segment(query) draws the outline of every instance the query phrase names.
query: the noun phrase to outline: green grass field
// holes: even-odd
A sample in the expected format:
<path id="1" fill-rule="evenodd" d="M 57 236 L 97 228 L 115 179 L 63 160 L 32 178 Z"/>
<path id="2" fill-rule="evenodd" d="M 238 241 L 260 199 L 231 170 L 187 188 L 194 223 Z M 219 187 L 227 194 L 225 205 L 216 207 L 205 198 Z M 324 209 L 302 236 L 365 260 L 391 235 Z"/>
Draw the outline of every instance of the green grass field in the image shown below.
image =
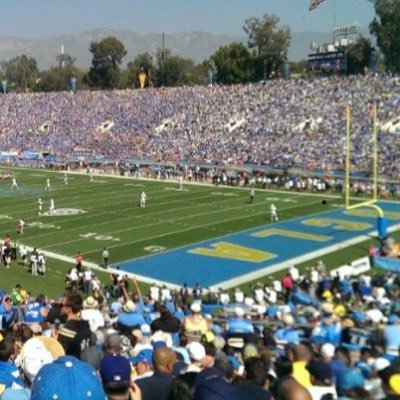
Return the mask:
<path id="1" fill-rule="evenodd" d="M 269 205 L 272 201 L 277 204 L 281 221 L 326 210 L 330 207 L 337 207 L 344 202 L 339 196 L 303 194 L 273 191 L 257 190 L 254 202 L 249 204 L 249 189 L 186 184 L 181 192 L 176 182 L 167 182 L 118 177 L 95 176 L 93 183 L 87 174 L 69 174 L 68 185 L 64 185 L 63 173 L 36 169 L 12 169 L 20 189 L 11 191 L 11 180 L 0 182 L 0 231 L 2 235 L 9 234 L 20 243 L 55 254 L 48 259 L 49 272 L 45 278 L 31 277 L 26 271 L 16 265 L 2 274 L 0 287 L 7 289 L 20 282 L 34 293 L 44 290 L 52 296 L 61 295 L 63 288 L 63 277 L 73 262 L 73 258 L 78 251 L 82 252 L 85 260 L 99 265 L 101 258 L 101 251 L 104 246 L 110 250 L 110 262 L 114 267 L 120 262 L 151 254 L 149 246 L 162 246 L 168 250 L 199 241 L 240 231 L 269 223 Z M 40 196 L 44 200 L 43 212 L 47 214 L 50 198 L 55 200 L 56 215 L 38 215 L 37 201 Z M 24 236 L 20 237 L 16 234 L 18 218 L 24 218 L 27 224 Z M 347 248 L 346 253 L 350 259 L 359 257 L 360 246 L 356 246 L 353 251 Z M 139 198 L 142 191 L 147 193 L 146 208 L 139 208 Z M 51 193 L 45 191 L 47 177 L 51 182 Z M 328 260 L 330 266 L 341 265 Z M 321 203 L 322 199 L 328 200 L 326 206 Z M 107 274 L 101 274 L 104 282 Z"/>

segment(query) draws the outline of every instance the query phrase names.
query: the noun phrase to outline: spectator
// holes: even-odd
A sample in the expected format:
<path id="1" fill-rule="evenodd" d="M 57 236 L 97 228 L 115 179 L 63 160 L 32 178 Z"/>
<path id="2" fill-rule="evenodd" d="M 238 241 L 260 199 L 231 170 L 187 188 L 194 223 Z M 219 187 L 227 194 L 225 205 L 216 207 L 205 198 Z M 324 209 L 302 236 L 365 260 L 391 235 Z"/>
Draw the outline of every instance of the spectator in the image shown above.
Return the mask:
<path id="1" fill-rule="evenodd" d="M 331 394 L 332 398 L 336 398 L 337 394 L 334 386 L 332 380 L 332 373 L 331 369 L 329 365 L 323 362 L 315 360 L 311 360 L 306 367 L 310 374 L 312 386 L 307 387 L 311 395 L 313 400 L 319 400 L 325 395 Z"/>
<path id="2" fill-rule="evenodd" d="M 123 311 L 118 315 L 116 324 L 119 329 L 123 331 L 131 330 L 137 328 L 141 328 L 139 327 L 147 322 L 143 319 L 143 315 L 137 312 L 136 304 L 132 300 L 128 300 L 122 308 Z"/>
<path id="3" fill-rule="evenodd" d="M 239 395 L 241 399 L 264 400 L 268 400 L 271 398 L 271 394 L 269 390 L 270 380 L 270 376 L 268 372 L 268 367 L 264 363 L 259 357 L 249 357 L 245 362 L 245 377 L 244 384 L 238 387 Z"/>
<path id="4" fill-rule="evenodd" d="M 104 327 L 105 323 L 104 317 L 102 313 L 99 309 L 99 304 L 97 300 L 92 296 L 88 296 L 83 302 L 83 309 L 81 312 L 81 318 L 89 322 L 90 328 L 92 332 L 96 331 L 100 328 Z"/>
<path id="5" fill-rule="evenodd" d="M 132 364 L 134 368 L 135 374 L 134 379 L 135 381 L 152 376 L 154 374 L 153 365 L 153 349 L 143 349 L 135 356 L 129 359 Z"/>
<path id="6" fill-rule="evenodd" d="M 292 376 L 296 381 L 307 389 L 312 386 L 311 377 L 309 370 L 308 371 L 307 366 L 310 361 L 312 356 L 308 347 L 302 344 L 301 344 L 294 347 L 294 359 L 292 367 L 293 371 Z"/>
<path id="7" fill-rule="evenodd" d="M 131 368 L 129 360 L 119 355 L 107 355 L 102 359 L 99 372 L 105 392 L 109 400 L 129 400 L 129 390 L 131 386 Z"/>
<path id="8" fill-rule="evenodd" d="M 64 349 L 66 354 L 79 358 L 82 350 L 90 346 L 92 339 L 92 333 L 88 321 L 82 320 L 80 316 L 83 302 L 81 296 L 77 293 L 70 293 L 64 297 L 62 303 L 61 314 L 66 317 L 66 323 L 58 330 L 54 330 L 53 333 L 54 337 L 60 342 Z"/>
<path id="9" fill-rule="evenodd" d="M 195 340 L 200 341 L 202 335 L 208 330 L 208 326 L 206 321 L 204 317 L 202 316 L 201 311 L 201 306 L 199 302 L 194 302 L 191 306 L 191 315 L 187 316 L 184 321 L 183 326 L 183 330 L 190 341 Z"/>
<path id="10" fill-rule="evenodd" d="M 24 389 L 24 384 L 21 378 L 18 370 L 15 364 L 16 353 L 15 346 L 15 340 L 11 333 L 5 337 L 1 336 L 0 347 L 0 382 L 4 388 Z"/>
<path id="11" fill-rule="evenodd" d="M 175 333 L 179 332 L 181 326 L 181 322 L 178 317 L 173 316 L 169 310 L 164 306 L 160 306 L 160 317 L 155 319 L 151 324 L 151 328 L 152 332 L 160 330 L 170 333 Z"/>
<path id="12" fill-rule="evenodd" d="M 152 376 L 138 380 L 137 383 L 142 393 L 142 400 L 167 400 L 171 388 L 173 376 L 172 374 L 173 366 L 177 360 L 176 354 L 170 349 L 166 347 L 162 347 L 154 350 L 153 357 L 154 373 Z"/>
<path id="13" fill-rule="evenodd" d="M 336 380 L 336 387 L 339 398 L 344 397 L 351 395 L 351 391 L 358 388 L 363 389 L 365 384 L 364 378 L 359 370 L 354 368 L 349 367 L 340 371 L 337 375 Z"/>

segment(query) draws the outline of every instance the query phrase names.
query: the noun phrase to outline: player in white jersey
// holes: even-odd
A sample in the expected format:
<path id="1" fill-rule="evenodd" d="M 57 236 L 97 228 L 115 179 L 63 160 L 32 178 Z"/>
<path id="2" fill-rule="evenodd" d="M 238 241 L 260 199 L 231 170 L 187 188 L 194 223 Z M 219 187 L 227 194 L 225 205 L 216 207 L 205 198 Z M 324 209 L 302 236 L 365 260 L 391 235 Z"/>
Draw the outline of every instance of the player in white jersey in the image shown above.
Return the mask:
<path id="1" fill-rule="evenodd" d="M 49 215 L 52 215 L 55 209 L 55 204 L 53 199 L 50 199 L 49 211 Z"/>
<path id="2" fill-rule="evenodd" d="M 65 171 L 64 173 L 64 184 L 67 185 L 68 185 L 68 175 Z"/>
<path id="3" fill-rule="evenodd" d="M 11 190 L 15 189 L 18 190 L 19 188 L 17 183 L 16 178 L 12 178 L 12 183 Z"/>
<path id="4" fill-rule="evenodd" d="M 90 169 L 90 182 L 93 182 L 94 180 L 94 176 L 93 169 Z"/>
<path id="5" fill-rule="evenodd" d="M 51 191 L 50 179 L 48 178 L 47 177 L 45 190 L 49 192 Z"/>
<path id="6" fill-rule="evenodd" d="M 24 233 L 25 221 L 21 218 L 18 222 L 18 233 L 19 235 L 23 235 Z"/>
<path id="7" fill-rule="evenodd" d="M 178 179 L 179 186 L 179 190 L 183 190 L 183 177 L 181 174 Z"/>
<path id="8" fill-rule="evenodd" d="M 145 208 L 146 200 L 147 200 L 147 196 L 145 192 L 144 191 L 141 193 L 140 200 L 140 206 L 141 208 Z"/>
<path id="9" fill-rule="evenodd" d="M 255 194 L 255 190 L 256 189 L 252 188 L 249 194 L 249 201 L 250 205 L 254 200 Z"/>
<path id="10" fill-rule="evenodd" d="M 41 216 L 42 214 L 43 206 L 43 202 L 41 198 L 39 198 L 37 203 L 38 211 L 38 215 Z"/>
<path id="11" fill-rule="evenodd" d="M 275 222 L 279 221 L 278 215 L 277 213 L 277 209 L 275 205 L 273 204 L 271 204 L 270 208 L 270 212 L 271 222 Z"/>

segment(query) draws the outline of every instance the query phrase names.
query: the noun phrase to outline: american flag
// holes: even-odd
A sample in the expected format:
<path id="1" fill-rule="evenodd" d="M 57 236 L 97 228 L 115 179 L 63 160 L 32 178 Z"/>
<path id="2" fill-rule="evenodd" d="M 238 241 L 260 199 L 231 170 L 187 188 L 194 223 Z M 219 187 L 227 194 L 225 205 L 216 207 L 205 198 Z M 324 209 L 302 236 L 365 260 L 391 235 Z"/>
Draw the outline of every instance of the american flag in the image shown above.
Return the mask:
<path id="1" fill-rule="evenodd" d="M 318 7 L 321 3 L 325 1 L 326 0 L 311 0 L 310 2 L 309 11 L 311 11 Z"/>

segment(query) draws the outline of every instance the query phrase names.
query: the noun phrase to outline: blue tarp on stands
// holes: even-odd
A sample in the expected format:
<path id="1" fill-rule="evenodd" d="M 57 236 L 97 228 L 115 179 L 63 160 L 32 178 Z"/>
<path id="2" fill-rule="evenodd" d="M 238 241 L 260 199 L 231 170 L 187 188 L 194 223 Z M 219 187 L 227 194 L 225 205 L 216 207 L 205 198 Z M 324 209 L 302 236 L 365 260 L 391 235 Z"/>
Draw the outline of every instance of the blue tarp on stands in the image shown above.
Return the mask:
<path id="1" fill-rule="evenodd" d="M 26 151 L 25 151 L 22 153 L 23 157 L 24 158 L 28 160 L 36 160 L 43 159 L 43 157 L 42 153 L 38 152 L 28 151 L 30 150 Z"/>
<path id="2" fill-rule="evenodd" d="M 400 259 L 398 259 L 387 257 L 376 257 L 374 260 L 374 264 L 376 267 L 395 272 L 400 272 Z"/>

